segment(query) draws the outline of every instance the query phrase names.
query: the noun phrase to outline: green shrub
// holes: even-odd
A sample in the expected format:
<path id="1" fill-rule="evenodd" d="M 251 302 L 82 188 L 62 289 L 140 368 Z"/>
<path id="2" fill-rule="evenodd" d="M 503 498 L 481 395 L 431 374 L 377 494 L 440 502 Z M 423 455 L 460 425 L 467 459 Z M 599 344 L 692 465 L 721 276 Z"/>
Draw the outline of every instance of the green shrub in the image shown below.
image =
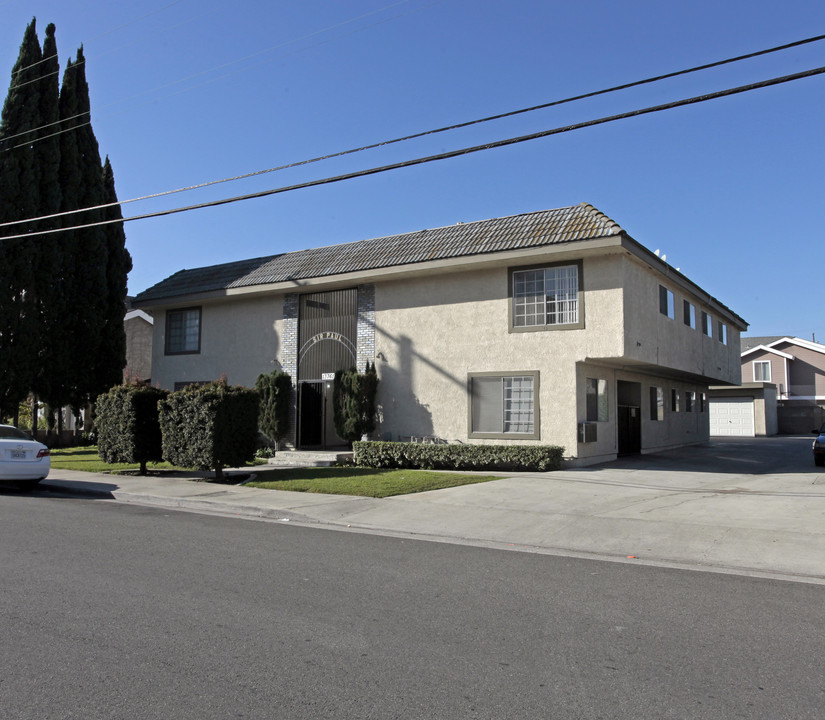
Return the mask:
<path id="1" fill-rule="evenodd" d="M 455 470 L 544 471 L 560 469 L 564 448 L 556 446 L 434 444 L 362 441 L 353 443 L 355 465 L 378 468 L 410 468 Z"/>
<path id="2" fill-rule="evenodd" d="M 140 463 L 140 473 L 145 475 L 147 462 L 159 462 L 162 458 L 161 434 L 158 416 L 158 403 L 169 395 L 166 390 L 139 385 L 123 385 L 114 387 L 107 393 L 99 396 L 96 403 L 95 431 L 97 435 L 99 457 L 107 463 Z"/>
<path id="3" fill-rule="evenodd" d="M 162 434 L 163 458 L 178 466 L 203 470 L 214 469 L 217 480 L 223 478 L 223 468 L 242 465 L 254 459 L 258 428 L 259 394 L 254 390 L 238 386 L 229 386 L 224 379 L 200 387 L 193 385 L 172 394 L 160 403 L 160 423 Z"/>
<path id="4" fill-rule="evenodd" d="M 275 442 L 276 450 L 279 449 L 281 439 L 286 436 L 289 430 L 290 410 L 290 405 L 292 390 L 292 381 L 290 375 L 282 371 L 274 371 L 269 374 L 261 374 L 257 379 L 255 387 L 260 396 L 259 425 L 262 432 L 271 440 Z"/>
<path id="5" fill-rule="evenodd" d="M 355 366 L 345 371 L 340 370 L 335 373 L 333 389 L 333 421 L 336 432 L 341 439 L 351 442 L 358 440 L 375 429 L 375 402 L 378 380 L 374 364 L 367 363 L 365 373 L 359 374 Z"/>

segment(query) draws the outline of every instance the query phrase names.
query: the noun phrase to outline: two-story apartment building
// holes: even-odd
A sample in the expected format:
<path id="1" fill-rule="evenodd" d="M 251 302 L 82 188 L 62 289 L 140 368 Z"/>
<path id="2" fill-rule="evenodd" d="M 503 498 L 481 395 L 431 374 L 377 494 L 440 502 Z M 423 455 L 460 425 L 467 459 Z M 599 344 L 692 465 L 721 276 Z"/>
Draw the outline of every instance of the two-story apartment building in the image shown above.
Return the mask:
<path id="1" fill-rule="evenodd" d="M 739 336 L 747 326 L 743 319 L 628 235 L 618 224 L 588 204 L 469 223 L 178 272 L 137 296 L 135 306 L 152 310 L 154 325 L 152 380 L 169 389 L 226 375 L 230 383 L 252 386 L 259 374 L 282 368 L 292 376 L 296 388 L 290 443 L 299 448 L 339 446 L 331 421 L 331 378 L 338 369 L 375 362 L 379 378 L 379 439 L 425 438 L 468 443 L 534 443 L 563 445 L 567 456 L 585 464 L 632 452 L 652 452 L 708 439 L 707 387 L 740 382 Z"/>

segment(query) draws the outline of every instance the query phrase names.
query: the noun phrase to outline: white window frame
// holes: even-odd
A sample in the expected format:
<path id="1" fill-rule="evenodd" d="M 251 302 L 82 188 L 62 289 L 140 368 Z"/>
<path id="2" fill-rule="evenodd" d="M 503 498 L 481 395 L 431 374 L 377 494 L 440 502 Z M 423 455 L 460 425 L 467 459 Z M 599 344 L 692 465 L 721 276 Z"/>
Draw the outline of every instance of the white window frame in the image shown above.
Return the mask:
<path id="1" fill-rule="evenodd" d="M 583 328 L 582 263 L 578 262 L 527 268 L 516 268 L 511 271 L 511 307 L 510 326 L 513 331 Z"/>
<path id="2" fill-rule="evenodd" d="M 772 370 L 770 361 L 766 360 L 760 360 L 756 361 L 753 361 L 753 376 L 754 382 L 772 382 Z M 762 377 L 758 377 L 757 368 L 761 368 L 761 373 Z M 765 366 L 767 366 L 767 372 L 765 372 Z"/>

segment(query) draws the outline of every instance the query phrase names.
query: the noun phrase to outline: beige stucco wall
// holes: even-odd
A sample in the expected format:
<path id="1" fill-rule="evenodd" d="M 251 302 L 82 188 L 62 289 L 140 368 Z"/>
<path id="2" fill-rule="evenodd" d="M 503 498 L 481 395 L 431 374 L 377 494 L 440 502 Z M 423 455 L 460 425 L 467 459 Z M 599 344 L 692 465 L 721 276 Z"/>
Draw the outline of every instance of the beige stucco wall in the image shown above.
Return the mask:
<path id="1" fill-rule="evenodd" d="M 716 338 L 716 322 L 722 318 L 703 299 L 688 291 L 672 278 L 668 278 L 627 257 L 623 264 L 623 274 L 626 291 L 625 301 L 626 357 L 701 376 L 713 382 L 738 384 L 740 380 L 740 331 L 727 321 L 727 341 L 725 345 Z M 675 318 L 671 319 L 659 311 L 659 288 L 660 284 L 674 293 Z M 696 327 L 692 328 L 683 321 L 683 300 L 687 300 L 696 308 Z M 701 312 L 707 312 L 713 320 L 713 337 L 706 336 L 702 331 Z"/>
<path id="2" fill-rule="evenodd" d="M 283 312 L 283 300 L 282 296 L 269 295 L 261 297 L 249 297 L 226 299 L 202 304 L 201 329 L 201 350 L 200 354 L 164 355 L 166 310 L 197 306 L 192 303 L 159 308 L 153 312 L 155 323 L 153 354 L 154 382 L 167 389 L 173 389 L 175 382 L 213 381 L 225 374 L 229 383 L 251 387 L 259 375 L 280 368 L 280 342 Z"/>
<path id="3" fill-rule="evenodd" d="M 596 458 L 616 456 L 616 383 L 621 380 L 642 383 L 642 441 L 645 452 L 708 439 L 708 411 L 698 412 L 699 394 L 707 391 L 707 383 L 687 376 L 680 381 L 651 375 L 651 367 L 661 364 L 676 371 L 731 381 L 739 377 L 738 332 L 731 328 L 727 346 L 684 325 L 680 316 L 673 321 L 659 314 L 657 275 L 621 254 L 583 258 L 584 329 L 510 333 L 507 266 L 446 276 L 433 276 L 376 284 L 376 344 L 381 422 L 378 436 L 397 440 L 409 436 L 431 435 L 449 441 L 502 443 L 499 439 L 481 440 L 468 438 L 468 374 L 480 372 L 539 372 L 540 442 L 564 445 L 568 456 Z M 600 429 L 597 443 L 578 444 L 577 423 L 586 419 L 584 383 L 586 377 L 601 377 L 609 383 L 610 420 Z M 697 393 L 696 412 L 670 413 L 670 388 Z M 649 421 L 649 385 L 662 386 L 666 396 L 665 420 Z M 696 298 L 691 298 L 699 311 L 702 306 Z M 633 363 L 641 364 L 635 373 Z"/>
<path id="4" fill-rule="evenodd" d="M 434 435 L 442 439 L 468 441 L 468 373 L 485 372 L 517 373 L 539 371 L 540 442 L 575 447 L 576 427 L 575 359 L 592 354 L 617 354 L 621 347 L 621 293 L 611 276 L 609 261 L 584 261 L 586 329 L 528 332 L 509 332 L 508 270 L 505 266 L 443 277 L 434 276 L 376 284 L 376 350 L 380 381 L 379 398 L 382 420 L 380 430 L 395 439 L 411 435 Z M 475 440 L 471 442 L 503 442 L 498 440 Z"/>

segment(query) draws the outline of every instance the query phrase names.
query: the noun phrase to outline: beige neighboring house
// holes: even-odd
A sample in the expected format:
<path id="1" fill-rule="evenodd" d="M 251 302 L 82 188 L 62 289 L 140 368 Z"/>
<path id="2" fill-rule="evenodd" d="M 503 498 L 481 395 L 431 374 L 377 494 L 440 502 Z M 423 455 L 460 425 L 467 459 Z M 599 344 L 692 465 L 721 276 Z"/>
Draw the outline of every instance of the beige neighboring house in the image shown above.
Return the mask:
<path id="1" fill-rule="evenodd" d="M 282 368 L 291 375 L 295 387 L 290 445 L 301 448 L 334 448 L 342 445 L 331 424 L 332 379 L 336 370 L 375 362 L 379 378 L 377 439 L 562 445 L 567 457 L 581 464 L 608 460 L 625 453 L 649 452 L 707 441 L 709 434 L 707 386 L 740 383 L 740 333 L 748 327 L 742 318 L 627 234 L 618 224 L 589 204 L 493 219 L 181 271 L 139 294 L 133 304 L 154 316 L 152 382 L 171 390 L 225 375 L 230 383 L 252 386 L 259 374 Z"/>
<path id="2" fill-rule="evenodd" d="M 778 432 L 784 434 L 809 434 L 812 429 L 819 428 L 825 419 L 825 345 L 795 337 L 783 336 L 742 338 L 741 362 L 743 383 L 771 383 L 776 389 L 776 424 Z"/>
<path id="3" fill-rule="evenodd" d="M 123 372 L 124 381 L 137 379 L 151 384 L 152 368 L 153 317 L 142 309 L 132 309 L 127 303 L 127 311 L 124 317 L 124 325 L 126 336 L 126 365 Z"/>

